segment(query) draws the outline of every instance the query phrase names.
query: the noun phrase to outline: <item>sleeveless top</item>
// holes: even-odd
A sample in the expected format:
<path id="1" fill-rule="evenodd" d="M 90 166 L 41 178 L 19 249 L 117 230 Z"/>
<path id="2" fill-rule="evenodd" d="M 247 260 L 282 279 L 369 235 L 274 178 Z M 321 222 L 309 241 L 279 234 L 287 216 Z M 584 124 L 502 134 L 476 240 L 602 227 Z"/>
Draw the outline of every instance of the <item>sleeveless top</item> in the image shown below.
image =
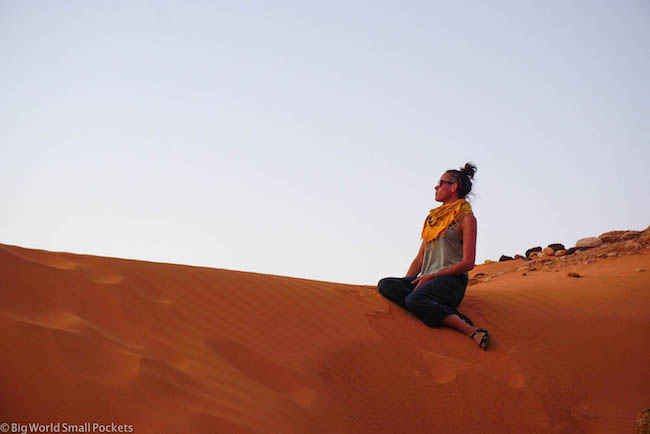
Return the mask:
<path id="1" fill-rule="evenodd" d="M 463 260 L 463 243 L 460 239 L 458 233 L 458 229 L 461 223 L 453 222 L 445 233 L 439 236 L 434 242 L 433 249 L 429 244 L 429 249 L 424 251 L 423 261 L 420 276 L 437 272 Z M 469 275 L 466 272 L 462 274 Z"/>

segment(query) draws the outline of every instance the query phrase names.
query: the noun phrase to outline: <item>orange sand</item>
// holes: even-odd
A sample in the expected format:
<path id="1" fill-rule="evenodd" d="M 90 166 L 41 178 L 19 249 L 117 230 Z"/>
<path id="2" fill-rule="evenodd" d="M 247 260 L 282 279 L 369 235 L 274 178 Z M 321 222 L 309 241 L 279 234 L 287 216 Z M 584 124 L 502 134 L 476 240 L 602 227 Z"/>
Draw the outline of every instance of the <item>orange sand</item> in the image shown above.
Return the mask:
<path id="1" fill-rule="evenodd" d="M 236 433 L 240 432 L 327 433 L 631 433 L 637 413 L 650 405 L 650 250 L 554 270 L 540 269 L 522 277 L 522 260 L 479 266 L 469 274 L 487 273 L 491 280 L 470 286 L 460 310 L 492 333 L 491 349 L 483 353 L 470 338 L 448 328 L 428 328 L 414 316 L 381 297 L 374 286 L 348 285 L 243 272 L 34 250 L 0 244 L 0 355 L 1 369 L 0 422 L 83 423 L 88 421 L 133 425 L 136 433 Z M 567 271 L 577 271 L 583 278 L 567 277 Z"/>

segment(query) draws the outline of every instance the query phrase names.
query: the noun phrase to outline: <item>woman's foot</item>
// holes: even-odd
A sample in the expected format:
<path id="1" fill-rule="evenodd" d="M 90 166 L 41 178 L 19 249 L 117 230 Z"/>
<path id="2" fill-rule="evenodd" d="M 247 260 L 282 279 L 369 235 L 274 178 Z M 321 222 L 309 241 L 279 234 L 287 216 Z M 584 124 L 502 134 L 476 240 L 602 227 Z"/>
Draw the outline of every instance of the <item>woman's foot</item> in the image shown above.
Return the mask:
<path id="1" fill-rule="evenodd" d="M 489 343 L 490 336 L 488 331 L 484 329 L 476 329 L 476 331 L 472 334 L 471 338 L 478 344 L 481 349 L 486 350 L 487 350 Z"/>

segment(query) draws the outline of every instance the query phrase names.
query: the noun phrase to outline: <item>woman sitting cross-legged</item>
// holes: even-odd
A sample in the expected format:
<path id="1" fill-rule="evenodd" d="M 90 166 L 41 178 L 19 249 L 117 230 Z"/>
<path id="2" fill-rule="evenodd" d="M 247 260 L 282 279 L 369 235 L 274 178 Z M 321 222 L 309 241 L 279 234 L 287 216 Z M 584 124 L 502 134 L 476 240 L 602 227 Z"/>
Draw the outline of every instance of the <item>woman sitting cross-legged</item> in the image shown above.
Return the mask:
<path id="1" fill-rule="evenodd" d="M 378 284 L 378 291 L 385 297 L 413 313 L 428 326 L 432 327 L 441 324 L 457 329 L 473 339 L 481 349 L 487 350 L 490 338 L 487 330 L 474 327 L 473 322 L 456 309 L 463 299 L 468 281 L 468 271 L 474 268 L 475 261 L 477 222 L 470 205 L 465 199 L 472 187 L 472 179 L 477 167 L 468 162 L 462 170 L 450 170 L 444 173 L 435 189 L 435 200 L 444 204 L 431 210 L 424 223 L 421 247 L 406 276 L 402 278 L 392 277 L 381 279 Z"/>

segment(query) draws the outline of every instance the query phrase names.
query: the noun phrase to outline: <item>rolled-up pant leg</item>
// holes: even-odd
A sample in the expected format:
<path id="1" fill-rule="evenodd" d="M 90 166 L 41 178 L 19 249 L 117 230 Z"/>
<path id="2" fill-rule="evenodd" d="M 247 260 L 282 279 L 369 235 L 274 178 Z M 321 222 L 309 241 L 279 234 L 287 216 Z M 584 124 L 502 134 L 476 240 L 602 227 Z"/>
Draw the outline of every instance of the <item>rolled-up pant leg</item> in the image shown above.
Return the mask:
<path id="1" fill-rule="evenodd" d="M 401 306 L 402 308 L 407 309 L 405 302 L 406 298 L 412 292 L 416 285 L 411 283 L 416 277 L 407 277 L 403 278 L 391 277 L 380 279 L 377 286 L 380 294 Z"/>

